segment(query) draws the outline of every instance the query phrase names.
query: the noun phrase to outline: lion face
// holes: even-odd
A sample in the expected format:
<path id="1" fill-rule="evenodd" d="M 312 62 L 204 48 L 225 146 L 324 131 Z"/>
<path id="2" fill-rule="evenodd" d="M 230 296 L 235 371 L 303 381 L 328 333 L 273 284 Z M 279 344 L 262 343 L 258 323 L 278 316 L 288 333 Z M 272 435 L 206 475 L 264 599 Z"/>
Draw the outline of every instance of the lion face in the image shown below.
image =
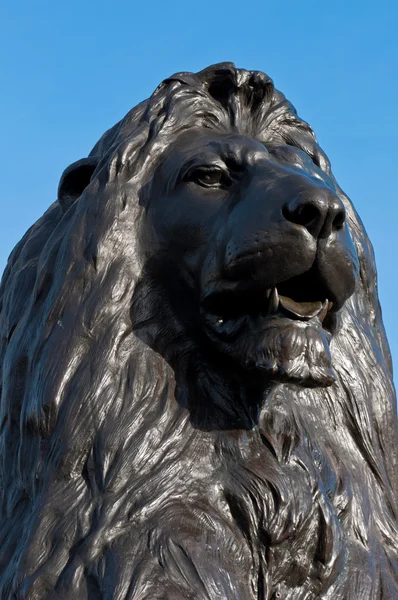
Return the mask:
<path id="1" fill-rule="evenodd" d="M 159 255 L 171 256 L 190 294 L 188 302 L 195 298 L 192 314 L 197 333 L 240 366 L 275 380 L 293 382 L 308 386 L 328 386 L 334 381 L 329 344 L 334 332 L 335 315 L 353 293 L 358 270 L 358 260 L 346 221 L 345 207 L 335 192 L 333 181 L 302 151 L 290 145 L 263 144 L 245 135 L 210 133 L 206 131 L 191 131 L 180 136 L 174 145 L 169 148 L 155 172 L 147 205 L 149 222 L 156 238 L 149 246 L 164 249 Z"/>

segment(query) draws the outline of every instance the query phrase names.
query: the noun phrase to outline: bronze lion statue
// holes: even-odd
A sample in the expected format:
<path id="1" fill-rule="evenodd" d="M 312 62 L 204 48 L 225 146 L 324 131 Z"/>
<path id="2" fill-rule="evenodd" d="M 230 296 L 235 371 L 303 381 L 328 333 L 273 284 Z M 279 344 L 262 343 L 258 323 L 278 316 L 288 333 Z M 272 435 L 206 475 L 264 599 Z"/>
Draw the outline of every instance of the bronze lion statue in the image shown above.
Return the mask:
<path id="1" fill-rule="evenodd" d="M 393 600 L 398 598 L 397 465 L 398 453 L 396 406 L 390 355 L 381 319 L 372 246 L 352 205 L 337 184 L 312 131 L 264 73 L 241 70 L 226 62 L 198 72 L 174 74 L 100 139 L 88 157 L 69 166 L 61 178 L 57 200 L 22 239 L 11 254 L 1 285 L 1 461 L 0 594 L 1 599 L 132 600 L 317 600 Z"/>

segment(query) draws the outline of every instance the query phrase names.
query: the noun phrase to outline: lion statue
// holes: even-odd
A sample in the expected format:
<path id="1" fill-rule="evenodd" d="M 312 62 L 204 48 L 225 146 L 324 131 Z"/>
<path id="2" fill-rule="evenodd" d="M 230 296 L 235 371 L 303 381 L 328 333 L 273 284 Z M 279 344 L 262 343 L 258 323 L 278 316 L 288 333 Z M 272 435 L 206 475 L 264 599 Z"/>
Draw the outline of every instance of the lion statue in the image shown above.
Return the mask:
<path id="1" fill-rule="evenodd" d="M 57 200 L 20 241 L 10 256 L 1 284 L 1 458 L 0 597 L 4 600 L 273 600 L 396 600 L 398 596 L 398 451 L 396 405 L 390 355 L 381 318 L 372 246 L 352 205 L 337 184 L 312 131 L 264 73 L 239 69 L 225 62 L 196 73 L 181 72 L 169 78 L 98 141 L 88 157 L 68 166 L 61 179 Z"/>

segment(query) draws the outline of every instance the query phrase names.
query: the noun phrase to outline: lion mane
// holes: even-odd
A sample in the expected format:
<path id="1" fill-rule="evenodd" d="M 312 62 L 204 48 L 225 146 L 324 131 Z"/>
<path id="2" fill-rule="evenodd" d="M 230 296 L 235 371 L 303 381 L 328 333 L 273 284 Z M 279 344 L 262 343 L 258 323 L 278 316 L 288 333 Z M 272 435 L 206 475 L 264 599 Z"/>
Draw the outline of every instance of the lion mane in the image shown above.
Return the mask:
<path id="1" fill-rule="evenodd" d="M 381 317 L 372 248 L 361 222 L 348 198 L 337 188 L 347 210 L 349 227 L 361 264 L 355 292 L 338 314 L 338 326 L 330 347 L 337 381 L 329 387 L 306 387 L 278 382 L 264 390 L 256 419 L 250 420 L 242 407 L 251 400 L 247 387 L 243 392 L 231 373 L 221 372 L 193 344 L 175 308 L 164 295 L 162 278 L 173 285 L 170 275 L 159 273 L 159 289 L 147 277 L 146 255 L 141 249 L 146 238 L 145 193 L 166 146 L 195 126 L 226 133 L 236 130 L 265 143 L 289 144 L 303 150 L 332 178 L 328 161 L 311 130 L 265 74 L 237 69 L 227 62 L 196 73 L 179 73 L 165 80 L 147 101 L 142 102 L 101 138 L 88 157 L 66 169 L 61 181 L 58 199 L 20 241 L 9 258 L 0 289 L 1 376 L 0 485 L 1 509 L 0 546 L 0 598 L 7 599 L 129 600 L 186 599 L 393 599 L 398 598 L 397 451 L 396 405 L 390 356 Z M 233 399 L 247 395 L 241 405 Z"/>

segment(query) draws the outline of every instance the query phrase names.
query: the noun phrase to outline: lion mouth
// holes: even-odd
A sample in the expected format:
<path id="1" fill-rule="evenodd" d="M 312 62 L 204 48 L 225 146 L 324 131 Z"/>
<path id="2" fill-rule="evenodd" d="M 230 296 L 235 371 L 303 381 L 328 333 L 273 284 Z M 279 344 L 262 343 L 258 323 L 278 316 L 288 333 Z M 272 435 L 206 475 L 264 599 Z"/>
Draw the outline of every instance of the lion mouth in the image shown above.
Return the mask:
<path id="1" fill-rule="evenodd" d="M 241 292 L 218 292 L 206 298 L 202 305 L 202 314 L 206 323 L 218 336 L 231 339 L 238 334 L 241 328 L 247 323 L 248 319 L 255 320 L 258 326 L 261 321 L 268 320 L 287 319 L 307 322 L 313 321 L 318 327 L 322 325 L 333 306 L 333 302 L 329 301 L 326 297 L 320 300 L 299 299 L 288 293 L 294 291 L 289 289 L 289 282 L 277 286 L 261 290 Z"/>
<path id="2" fill-rule="evenodd" d="M 334 333 L 336 305 L 326 297 L 326 292 L 315 286 L 308 287 L 298 286 L 296 280 L 290 280 L 266 289 L 227 290 L 214 292 L 205 297 L 201 305 L 201 316 L 207 335 L 222 353 L 226 353 L 251 373 L 256 372 L 273 380 L 294 383 L 308 387 L 332 385 L 335 380 L 335 373 L 332 366 L 329 344 Z M 319 294 L 316 299 L 306 297 L 306 289 L 312 294 Z"/>

